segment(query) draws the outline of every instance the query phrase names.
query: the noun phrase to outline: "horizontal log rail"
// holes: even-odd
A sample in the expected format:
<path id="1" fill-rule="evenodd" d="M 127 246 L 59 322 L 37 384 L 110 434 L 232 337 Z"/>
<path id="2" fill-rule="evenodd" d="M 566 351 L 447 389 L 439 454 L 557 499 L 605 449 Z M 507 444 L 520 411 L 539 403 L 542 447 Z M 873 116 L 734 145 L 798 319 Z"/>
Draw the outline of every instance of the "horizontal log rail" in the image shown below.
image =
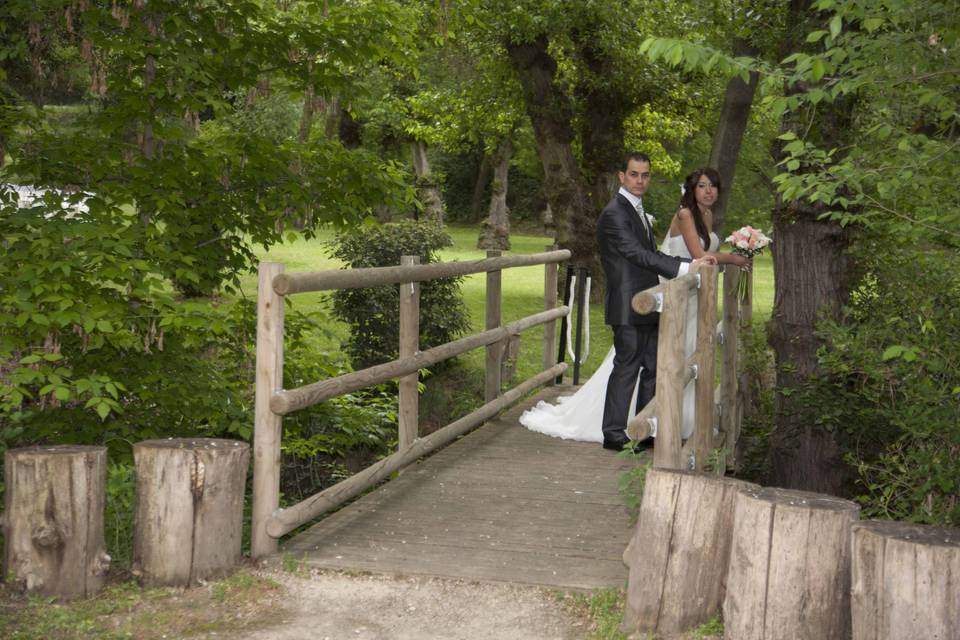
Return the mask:
<path id="1" fill-rule="evenodd" d="M 642 315 L 648 314 L 658 310 L 663 305 L 662 298 L 667 291 L 668 285 L 686 290 L 694 288 L 698 286 L 699 276 L 697 272 L 690 272 L 673 280 L 668 281 L 656 286 L 646 289 L 634 295 L 631 301 L 632 306 L 635 311 Z"/>
<path id="2" fill-rule="evenodd" d="M 416 440 L 406 449 L 396 452 L 354 475 L 290 507 L 278 510 L 267 520 L 266 531 L 271 537 L 278 538 L 299 526 L 346 502 L 386 479 L 389 475 L 422 457 L 438 449 L 490 419 L 537 387 L 550 381 L 567 370 L 566 362 L 558 364 L 527 380 L 465 416 L 429 435 Z"/>
<path id="3" fill-rule="evenodd" d="M 526 329 L 552 321 L 569 314 L 569 307 L 563 306 L 529 316 L 494 329 L 453 341 L 415 354 L 411 356 L 293 389 L 280 391 L 274 394 L 270 401 L 270 408 L 275 414 L 284 415 L 296 410 L 308 407 L 330 398 L 409 374 L 478 347 L 494 344 Z"/>
<path id="4" fill-rule="evenodd" d="M 420 265 L 331 270 L 314 272 L 284 273 L 273 278 L 273 289 L 279 295 L 328 290 L 373 287 L 383 285 L 422 281 L 495 271 L 513 267 L 532 266 L 564 262 L 571 257 L 570 250 L 556 250 L 534 254 L 494 257 L 471 261 L 440 263 L 431 263 Z"/>
<path id="5" fill-rule="evenodd" d="M 261 557 L 278 551 L 278 537 L 386 479 L 392 473 L 481 424 L 540 385 L 550 384 L 567 369 L 565 364 L 555 364 L 556 320 L 570 314 L 568 306 L 557 306 L 557 266 L 571 257 L 570 251 L 548 246 L 543 253 L 503 257 L 499 251 L 488 251 L 485 260 L 418 265 L 416 256 L 402 256 L 400 266 L 286 274 L 282 264 L 265 262 L 260 265 L 258 287 L 256 389 L 254 444 L 254 484 L 251 535 L 251 556 Z M 399 378 L 398 400 L 400 421 L 397 452 L 341 483 L 285 510 L 278 510 L 282 427 L 282 416 L 333 397 Z M 391 285 L 401 285 L 399 328 L 401 357 L 390 362 L 289 390 L 282 389 L 283 355 L 284 296 L 294 293 Z M 485 371 L 486 405 L 425 438 L 418 439 L 417 388 L 418 371 L 479 347 L 488 349 Z M 487 331 L 424 350 L 419 351 L 419 286 L 422 281 L 487 272 Z M 544 311 L 504 325 L 500 321 L 501 290 L 499 285 L 503 268 L 544 265 Z M 543 371 L 507 392 L 500 393 L 500 378 L 507 346 L 525 330 L 538 325 L 543 325 Z"/>

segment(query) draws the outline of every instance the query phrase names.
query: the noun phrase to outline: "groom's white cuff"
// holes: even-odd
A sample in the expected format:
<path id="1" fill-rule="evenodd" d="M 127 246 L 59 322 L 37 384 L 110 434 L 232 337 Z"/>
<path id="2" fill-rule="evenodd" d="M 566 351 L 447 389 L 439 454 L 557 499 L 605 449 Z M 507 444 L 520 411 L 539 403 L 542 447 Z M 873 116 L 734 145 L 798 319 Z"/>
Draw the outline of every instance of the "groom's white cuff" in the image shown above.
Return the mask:
<path id="1" fill-rule="evenodd" d="M 677 277 L 685 275 L 689 270 L 689 263 L 685 262 L 681 262 L 678 270 Z"/>

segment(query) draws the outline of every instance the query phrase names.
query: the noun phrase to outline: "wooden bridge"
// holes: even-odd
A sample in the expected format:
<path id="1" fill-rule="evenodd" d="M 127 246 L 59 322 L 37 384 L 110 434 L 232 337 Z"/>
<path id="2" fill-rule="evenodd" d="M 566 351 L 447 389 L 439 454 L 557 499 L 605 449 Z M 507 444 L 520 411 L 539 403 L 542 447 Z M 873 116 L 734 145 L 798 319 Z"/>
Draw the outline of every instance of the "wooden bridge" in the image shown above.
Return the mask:
<path id="1" fill-rule="evenodd" d="M 520 412 L 538 400 L 572 392 L 570 387 L 548 386 L 530 399 L 530 394 L 563 374 L 567 365 L 555 361 L 556 321 L 571 312 L 557 301 L 558 264 L 569 258 L 568 251 L 549 251 L 543 254 L 506 256 L 490 251 L 486 260 L 418 265 L 416 257 L 407 257 L 396 267 L 288 274 L 276 263 L 261 264 L 258 303 L 257 370 L 252 555 L 257 558 L 279 552 L 279 539 L 325 513 L 334 512 L 283 544 L 282 551 L 318 567 L 510 582 L 579 589 L 623 586 L 628 574 L 622 558 L 631 534 L 631 521 L 618 487 L 622 474 L 633 465 L 652 461 L 649 453 L 625 460 L 593 443 L 565 441 L 529 431 L 518 424 Z M 627 428 L 634 437 L 659 424 L 652 463 L 667 468 L 703 468 L 711 451 L 734 448 L 737 426 L 735 369 L 738 304 L 732 296 L 740 271 L 728 270 L 724 277 L 726 309 L 721 326 L 716 324 L 718 268 L 704 267 L 636 297 L 635 308 L 658 309 L 670 325 L 661 324 L 657 397 Z M 399 379 L 399 451 L 334 486 L 289 507 L 279 509 L 281 416 L 323 400 L 392 379 Z M 283 296 L 301 292 L 384 285 L 400 285 L 400 357 L 395 361 L 290 390 L 281 389 L 283 353 Z M 423 351 L 418 351 L 419 281 L 471 273 L 487 273 L 486 331 Z M 418 431 L 418 370 L 480 346 L 486 349 L 485 405 L 437 431 L 421 437 Z M 545 268 L 543 312 L 504 324 L 500 318 L 502 269 L 540 264 Z M 508 390 L 502 390 L 501 367 L 510 343 L 524 330 L 543 325 L 543 371 Z M 682 390 L 694 378 L 698 409 L 694 435 L 684 445 L 679 434 Z M 697 299 L 701 317 L 695 353 L 684 354 L 687 303 Z M 719 387 L 715 386 L 714 366 L 719 346 L 724 364 Z M 720 412 L 715 397 L 729 407 Z"/>
<path id="2" fill-rule="evenodd" d="M 630 520 L 617 488 L 620 475 L 634 464 L 602 449 L 599 444 L 561 440 L 527 430 L 516 421 L 522 411 L 536 400 L 574 391 L 569 387 L 551 387 L 426 459 L 282 545 L 282 550 L 318 567 L 543 585 L 568 589 L 623 588 L 627 574 L 622 558 L 630 532 Z"/>

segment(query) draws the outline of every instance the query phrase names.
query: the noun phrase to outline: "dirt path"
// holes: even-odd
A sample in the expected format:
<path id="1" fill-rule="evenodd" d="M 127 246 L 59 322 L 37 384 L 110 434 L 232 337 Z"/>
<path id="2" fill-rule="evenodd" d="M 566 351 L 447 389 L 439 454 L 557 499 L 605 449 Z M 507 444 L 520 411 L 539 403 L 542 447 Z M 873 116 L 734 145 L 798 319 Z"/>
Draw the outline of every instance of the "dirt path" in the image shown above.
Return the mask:
<path id="1" fill-rule="evenodd" d="M 282 594 L 277 596 L 276 606 L 283 609 L 270 626 L 241 634 L 230 634 L 236 640 L 339 640 L 348 638 L 359 640 L 387 639 L 392 640 L 570 640 L 584 638 L 588 633 L 586 621 L 577 618 L 563 602 L 563 596 L 540 588 L 467 582 L 432 578 L 394 578 L 372 575 L 351 575 L 329 572 L 295 574 L 270 571 L 269 577 L 282 585 Z"/>

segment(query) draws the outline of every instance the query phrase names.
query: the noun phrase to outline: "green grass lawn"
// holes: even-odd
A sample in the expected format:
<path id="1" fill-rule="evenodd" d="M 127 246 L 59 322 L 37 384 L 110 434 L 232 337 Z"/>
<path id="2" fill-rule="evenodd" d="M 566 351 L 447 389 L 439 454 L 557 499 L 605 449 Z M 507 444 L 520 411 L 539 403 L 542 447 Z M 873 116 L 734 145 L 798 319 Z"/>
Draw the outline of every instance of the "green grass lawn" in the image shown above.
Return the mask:
<path id="1" fill-rule="evenodd" d="M 511 268 L 502 273 L 502 322 L 506 323 L 542 311 L 544 291 L 544 266 Z M 284 263 L 286 271 L 309 271 L 341 268 L 340 261 L 328 257 L 329 247 L 326 243 L 333 237 L 333 232 L 322 232 L 313 240 L 297 239 L 258 253 L 260 260 Z M 590 376 L 600 363 L 611 345 L 612 333 L 604 323 L 602 304 L 593 304 L 589 310 L 588 356 L 581 367 L 581 382 Z M 754 258 L 754 322 L 763 324 L 769 319 L 774 296 L 772 262 L 769 253 Z M 447 229 L 455 244 L 439 253 L 442 261 L 464 261 L 481 259 L 487 254 L 476 246 L 478 231 L 474 226 L 452 226 Z M 515 380 L 522 380 L 540 372 L 542 364 L 542 327 L 536 327 L 523 333 Z M 474 332 L 484 331 L 486 274 L 475 274 L 464 278 L 462 290 Z M 550 237 L 526 233 L 511 235 L 511 254 L 528 254 L 542 252 L 551 241 Z M 325 293 L 299 294 L 293 298 L 293 305 L 298 309 L 327 312 Z M 465 365 L 482 372 L 484 364 L 484 349 L 477 349 L 461 357 Z M 256 276 L 251 274 L 242 280 L 242 290 L 246 296 L 256 297 Z M 346 328 L 340 324 L 339 335 L 346 335 Z M 572 378 L 572 366 L 567 376 Z"/>

